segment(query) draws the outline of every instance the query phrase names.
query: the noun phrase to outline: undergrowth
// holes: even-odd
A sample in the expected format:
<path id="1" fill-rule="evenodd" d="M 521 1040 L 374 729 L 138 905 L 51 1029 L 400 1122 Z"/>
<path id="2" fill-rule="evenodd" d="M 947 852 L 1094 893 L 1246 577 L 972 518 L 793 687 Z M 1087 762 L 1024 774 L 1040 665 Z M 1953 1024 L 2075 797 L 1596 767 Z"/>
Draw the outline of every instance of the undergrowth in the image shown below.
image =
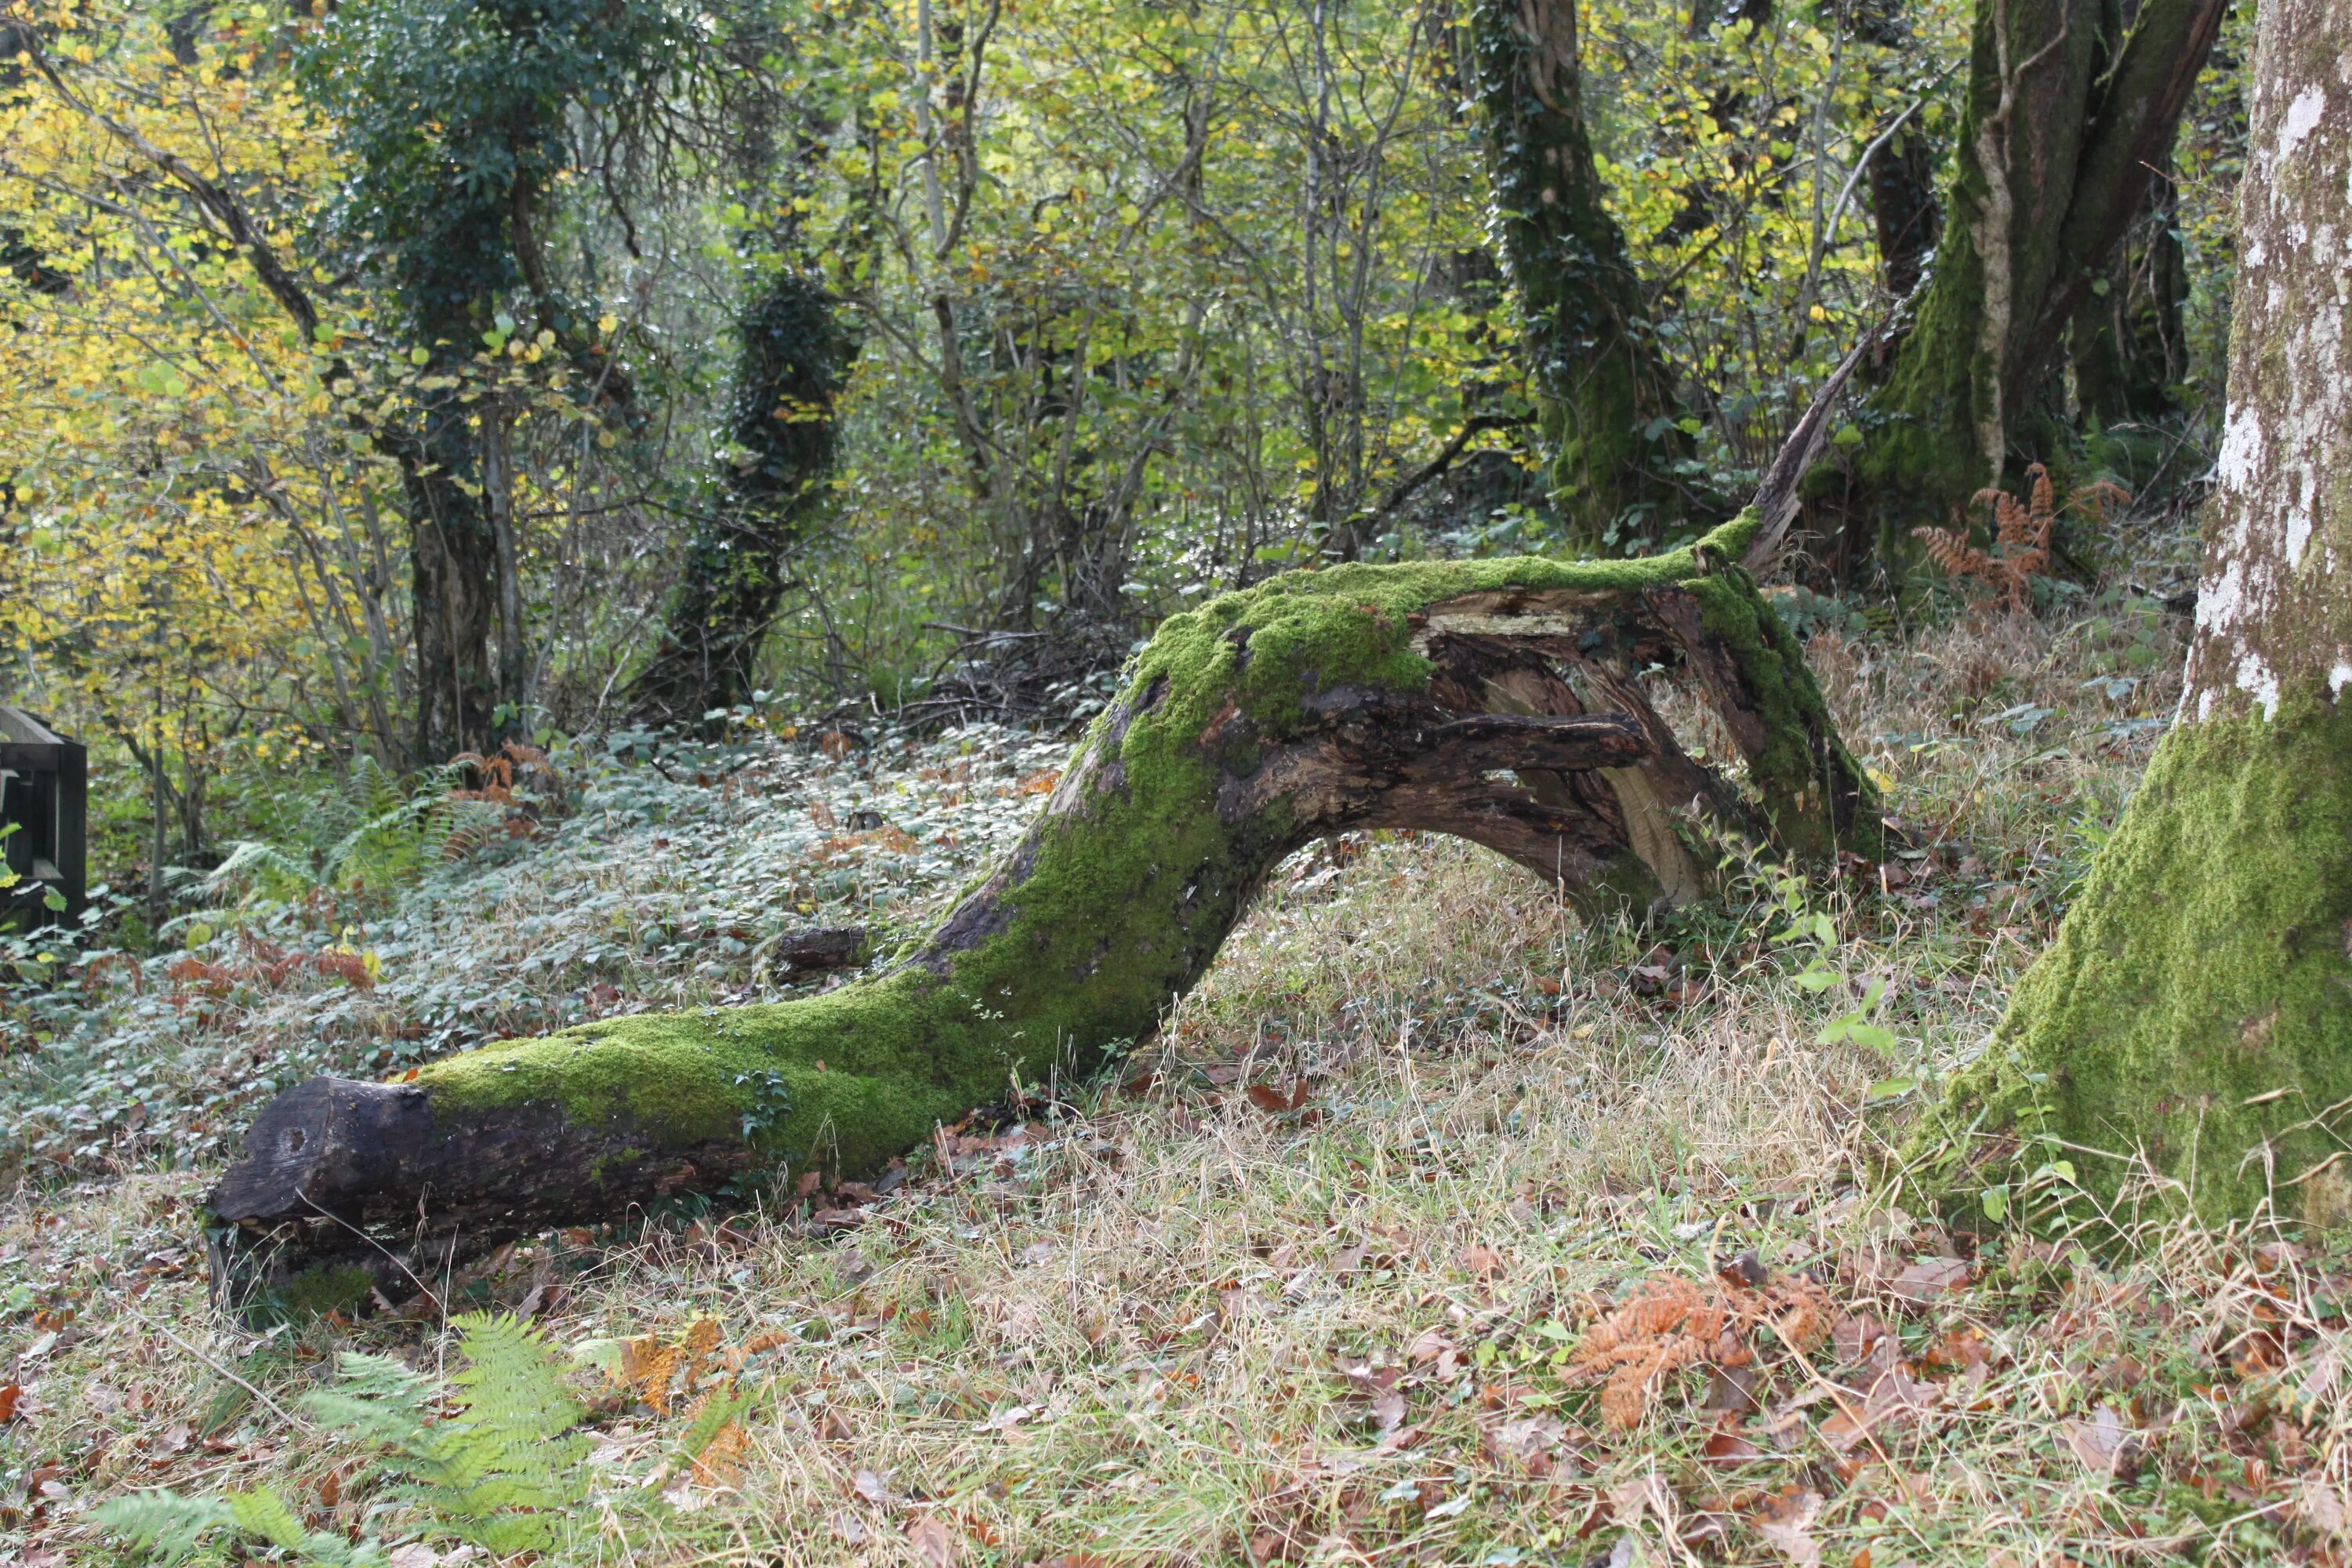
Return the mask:
<path id="1" fill-rule="evenodd" d="M 1904 847 L 1822 882 L 1735 867 L 1738 896 L 1648 931 L 1587 926 L 1485 852 L 1446 840 L 1391 837 L 1322 845 L 1286 867 L 1201 987 L 1112 1080 L 1042 1085 L 966 1121 L 873 1187 L 803 1187 L 742 1214 L 541 1236 L 368 1312 L 247 1335 L 207 1309 L 187 1208 L 209 1175 L 121 1141 L 20 1194 L 0 1222 L 0 1330 L 16 1388 L 1 1439 L 0 1552 L 30 1568 L 137 1557 L 97 1510 L 157 1486 L 194 1500 L 272 1491 L 299 1530 L 409 1568 L 461 1561 L 463 1530 L 385 1441 L 356 1442 L 325 1413 L 352 1353 L 396 1359 L 428 1433 L 471 1410 L 440 1364 L 467 1365 L 464 1312 L 513 1312 L 564 1350 L 547 1442 L 586 1444 L 565 1493 L 514 1506 L 549 1534 L 505 1563 L 1055 1564 L 1200 1563 L 2045 1564 L 2338 1563 L 2352 1500 L 2352 1258 L 2340 1237 L 2118 1212 L 2089 1228 L 2063 1169 L 1939 1219 L 1895 1207 L 1875 1175 L 1919 1101 L 1974 1055 L 2116 816 L 2169 703 L 2177 624 L 2145 596 L 2116 591 L 2054 623 L 2005 615 L 1896 642 L 1822 625 L 1809 650 L 1850 741 L 1887 789 Z M 961 739 L 867 773 L 821 752 L 785 753 L 774 787 L 588 778 L 573 813 L 478 876 L 507 920 L 433 925 L 443 963 L 508 969 L 604 917 L 520 921 L 594 897 L 688 900 L 643 856 L 656 836 L 694 866 L 733 864 L 772 923 L 800 917 L 815 846 L 873 800 L 908 800 L 886 819 L 922 847 L 967 821 L 951 788 L 1016 821 L 1041 742 Z M 236 1026 L 287 1030 L 349 989 L 309 973 L 188 1036 L 218 1052 Z M 625 972 L 649 1006 L 702 962 L 709 942 L 637 947 Z M 822 799 L 837 825 L 795 858 L 753 844 Z M 663 807 L 598 839 L 583 826 L 629 797 Z M 957 868 L 945 864 L 897 906 L 947 895 Z M 717 984 L 748 984 L 755 932 Z"/>

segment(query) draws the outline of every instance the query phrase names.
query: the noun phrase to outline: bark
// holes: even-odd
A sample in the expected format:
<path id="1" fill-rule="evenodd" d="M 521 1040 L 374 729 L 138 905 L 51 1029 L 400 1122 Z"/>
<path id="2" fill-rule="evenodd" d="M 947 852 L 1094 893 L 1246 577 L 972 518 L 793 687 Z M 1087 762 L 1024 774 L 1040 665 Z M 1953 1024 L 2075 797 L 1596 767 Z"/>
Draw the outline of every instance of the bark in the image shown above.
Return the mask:
<path id="1" fill-rule="evenodd" d="M 1867 176 L 1875 239 L 1886 289 L 1896 300 L 1907 299 L 1919 283 L 1942 232 L 1942 213 L 1934 187 L 1935 153 L 1928 132 L 1915 118 L 1897 127 L 1873 156 Z"/>
<path id="2" fill-rule="evenodd" d="M 473 406 L 443 395 L 424 406 L 416 433 L 394 432 L 386 438 L 398 458 L 411 538 L 413 611 L 418 662 L 416 714 L 417 756 L 429 761 L 495 750 L 493 720 L 499 689 L 489 650 L 499 617 L 499 541 L 486 501 L 483 432 L 472 420 Z"/>
<path id="3" fill-rule="evenodd" d="M 1932 138 L 1913 105 L 1889 110 L 1880 130 L 1874 132 L 1867 179 L 1876 246 L 1887 290 L 1896 300 L 1907 299 L 1917 286 L 1941 234 L 1942 210 L 1933 184 L 1937 156 Z M 1857 38 L 1898 58 L 1913 53 L 1918 46 L 1904 0 L 1861 0 L 1854 8 L 1851 24 Z"/>
<path id="4" fill-rule="evenodd" d="M 630 704 L 641 716 L 692 722 L 711 710 L 734 707 L 749 698 L 755 663 L 788 584 L 791 559 L 823 506 L 836 447 L 834 405 L 854 349 L 819 279 L 790 267 L 775 271 L 755 290 L 740 325 L 740 342 L 727 427 L 730 453 L 723 460 L 715 508 L 694 533 L 680 579 L 666 607 L 657 651 L 632 684 Z"/>
<path id="5" fill-rule="evenodd" d="M 2173 390 L 2188 374 L 2183 310 L 2189 288 L 2186 258 L 2178 230 L 2177 192 L 2168 174 L 2153 181 L 2140 216 L 2101 279 L 2084 293 L 2069 329 L 2068 351 L 2074 373 L 2078 420 L 2087 435 L 2118 426 L 2160 419 L 2179 410 Z"/>
<path id="6" fill-rule="evenodd" d="M 1913 1143 L 1916 1168 L 1948 1193 L 2066 1158 L 2094 1192 L 2113 1193 L 2130 1166 L 2089 1152 L 2140 1155 L 2207 1215 L 2248 1212 L 2266 1199 L 2316 1220 L 2341 1223 L 2352 1195 L 2339 1123 L 2352 1091 L 2352 282 L 2341 262 L 2352 206 L 2352 13 L 2335 0 L 2273 0 L 2260 16 L 2246 171 L 2241 189 L 2229 410 L 2180 714 L 2050 950 L 2027 975 L 1984 1058 L 1966 1072 Z"/>
<path id="7" fill-rule="evenodd" d="M 1555 500 L 1573 535 L 1587 541 L 1657 541 L 1686 514 L 1712 522 L 1725 509 L 1690 492 L 1676 470 L 1692 455 L 1672 374 L 1657 349 L 1624 237 L 1608 210 L 1583 118 L 1575 0 L 1475 0 L 1472 22 L 1486 148 L 1505 261 L 1518 298 L 1528 362 L 1554 454 Z"/>
<path id="8" fill-rule="evenodd" d="M 1284 576 L 1170 619 L 1130 667 L 1121 696 L 1088 731 L 1044 810 L 1014 851 L 965 893 L 927 939 L 881 973 L 814 998 L 688 1016 L 607 1020 L 547 1039 L 507 1042 L 436 1063 L 395 1085 L 315 1080 L 270 1103 L 213 1196 L 217 1278 L 233 1297 L 301 1268 L 369 1267 L 558 1222 L 617 1218 L 635 1205 L 781 1169 L 863 1176 L 1013 1084 L 1087 1073 L 1155 1029 L 1165 1007 L 1197 982 L 1262 879 L 1289 853 L 1318 837 L 1360 828 L 1412 828 L 1466 837 L 1528 867 L 1587 911 L 1643 910 L 1703 896 L 1715 859 L 1685 846 L 1692 819 L 1724 818 L 1817 864 L 1846 847 L 1874 852 L 1878 828 L 1872 786 L 1842 748 L 1803 663 L 1739 562 L 1757 528 L 1751 515 L 1677 552 L 1630 562 L 1498 561 L 1346 567 Z M 1716 710 L 1747 763 L 1739 788 L 1696 763 L 1641 692 L 1638 673 L 1670 669 Z"/>
<path id="9" fill-rule="evenodd" d="M 1979 0 L 1971 51 L 1969 83 L 1944 235 L 1909 331 L 1872 406 L 1873 438 L 1861 465 L 1889 529 L 1950 518 L 1979 487 L 2002 481 L 2017 446 L 2029 457 L 2050 457 L 2059 435 L 2043 422 L 2042 389 L 2075 310 L 2129 230 L 2218 29 L 2225 0 L 2143 0 L 2126 31 L 2108 0 Z"/>

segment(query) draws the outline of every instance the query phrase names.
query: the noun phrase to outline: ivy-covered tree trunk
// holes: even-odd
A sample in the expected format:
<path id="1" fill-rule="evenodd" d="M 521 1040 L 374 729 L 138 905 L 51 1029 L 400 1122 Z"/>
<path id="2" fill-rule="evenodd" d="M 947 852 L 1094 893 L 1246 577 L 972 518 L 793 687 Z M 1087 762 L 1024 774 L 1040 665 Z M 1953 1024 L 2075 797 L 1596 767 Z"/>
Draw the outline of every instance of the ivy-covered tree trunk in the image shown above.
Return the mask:
<path id="1" fill-rule="evenodd" d="M 1596 912 L 1683 902 L 1706 892 L 1714 859 L 1685 844 L 1693 823 L 1719 816 L 1819 864 L 1844 847 L 1874 854 L 1879 828 L 1871 785 L 1840 744 L 1803 661 L 1739 563 L 1757 526 L 1752 513 L 1691 548 L 1633 562 L 1570 563 L 1537 558 L 1336 569 L 1286 575 L 1171 618 L 1129 667 L 1121 695 L 1092 725 L 1035 824 L 919 944 L 870 978 L 813 998 L 689 1015 L 616 1019 L 458 1055 L 388 1085 L 319 1079 L 271 1101 L 249 1132 L 245 1157 L 212 1193 L 216 1275 L 231 1290 L 301 1266 L 372 1266 L 423 1243 L 483 1245 L 536 1226 L 614 1217 L 662 1194 L 709 1192 L 753 1168 L 868 1174 L 971 1108 L 1055 1074 L 1083 1075 L 1156 1028 L 1165 1008 L 1197 982 L 1265 877 L 1310 839 L 1360 827 L 1452 833 L 1496 848 Z M 1641 671 L 1675 670 L 1716 711 L 1747 762 L 1744 793 L 1693 761 L 1642 692 Z"/>
<path id="2" fill-rule="evenodd" d="M 491 664 L 491 639 L 498 619 L 499 561 L 496 536 L 485 500 L 482 429 L 474 422 L 475 406 L 444 396 L 423 407 L 415 432 L 391 432 L 379 439 L 396 453 L 402 476 L 404 509 L 409 521 L 414 629 L 418 668 L 415 721 L 419 759 L 429 762 L 491 749 L 499 687 Z"/>
<path id="3" fill-rule="evenodd" d="M 2352 1100 L 2352 282 L 2342 250 L 2352 221 L 2352 12 L 2336 0 L 2266 0 L 2259 22 L 2246 171 L 2241 190 L 2229 411 L 2181 710 L 2053 943 L 2025 978 L 1984 1058 L 1962 1077 L 1914 1145 L 1947 1183 L 1994 1181 L 2012 1159 L 2069 1158 L 2083 1181 L 2112 1191 L 2125 1165 L 2081 1151 L 2142 1152 L 2207 1214 L 2244 1213 L 2269 1194 L 2285 1209 L 2341 1221 L 2352 1204 L 2343 1119 Z"/>
<path id="4" fill-rule="evenodd" d="M 2142 0 L 2127 30 L 2111 0 L 1979 0 L 1955 174 L 1935 267 L 1886 381 L 1873 400 L 1870 439 L 1861 465 L 1890 532 L 1924 518 L 1944 522 L 1979 489 L 2003 478 L 2013 442 L 2050 458 L 2057 433 L 2031 426 L 2048 401 L 2036 396 L 2082 299 L 2101 277 L 2143 203 L 2152 165 L 2161 162 L 2226 7 L 2224 0 Z"/>
<path id="5" fill-rule="evenodd" d="M 609 410 L 629 403 L 629 380 L 587 329 L 596 311 L 566 298 L 551 247 L 557 198 L 576 165 L 570 132 L 589 113 L 605 114 L 624 134 L 691 45 L 681 22 L 654 0 L 615 0 L 595 8 L 550 6 L 541 0 L 388 0 L 334 11 L 297 51 L 306 88 L 330 114 L 347 168 L 340 219 L 399 304 L 402 328 L 424 373 L 414 403 L 371 432 L 400 468 L 412 543 L 419 759 L 431 762 L 462 751 L 484 752 L 521 722 L 528 661 L 507 432 L 517 409 L 478 385 L 481 350 L 534 339 L 577 369 L 585 397 Z M 299 283 L 289 277 L 270 286 L 298 320 L 316 318 Z"/>
<path id="6" fill-rule="evenodd" d="M 1875 242 L 1886 289 L 1897 300 L 1907 299 L 1922 279 L 1941 231 L 1942 215 L 1935 183 L 1937 151 L 1916 102 L 1888 111 L 1880 128 L 1874 132 L 1867 179 Z M 1850 24 L 1856 37 L 1896 60 L 1916 57 L 1919 46 L 1905 0 L 1861 0 L 1853 8 Z"/>
<path id="7" fill-rule="evenodd" d="M 1608 210 L 1582 113 L 1576 0 L 1475 0 L 1471 14 L 1487 155 L 1506 264 L 1518 299 L 1529 365 L 1553 453 L 1555 500 L 1573 534 L 1586 541 L 1656 540 L 1683 516 L 1713 521 L 1714 503 L 1691 492 L 1676 470 L 1691 453 L 1671 371 L 1658 352 L 1624 237 Z"/>
<path id="8" fill-rule="evenodd" d="M 833 406 L 852 351 L 820 279 L 788 265 L 773 271 L 755 289 L 739 324 L 740 338 L 715 507 L 694 531 L 679 580 L 666 606 L 657 650 L 631 686 L 631 706 L 650 718 L 693 722 L 709 710 L 740 704 L 751 691 L 753 665 L 783 595 L 793 554 L 823 501 L 836 445 Z"/>

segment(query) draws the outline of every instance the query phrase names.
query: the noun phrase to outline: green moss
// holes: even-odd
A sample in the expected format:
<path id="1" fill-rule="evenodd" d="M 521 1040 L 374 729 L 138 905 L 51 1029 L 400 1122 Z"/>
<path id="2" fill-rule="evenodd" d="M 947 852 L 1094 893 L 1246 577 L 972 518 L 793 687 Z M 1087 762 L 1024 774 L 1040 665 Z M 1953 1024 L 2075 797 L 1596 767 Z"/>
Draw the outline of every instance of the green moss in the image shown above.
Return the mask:
<path id="1" fill-rule="evenodd" d="M 1411 691 L 1426 684 L 1433 667 L 1412 648 L 1410 619 L 1436 601 L 1499 587 L 1624 591 L 1688 584 L 1738 635 L 1734 649 L 1775 714 L 1820 714 L 1820 699 L 1748 582 L 1731 566 L 1753 532 L 1752 516 L 1725 526 L 1693 548 L 1640 561 L 1567 562 L 1540 558 L 1336 569 L 1279 577 L 1171 618 L 1128 670 L 1121 696 L 1088 730 L 1064 787 L 1086 792 L 1077 809 L 1043 817 L 1005 868 L 995 924 L 955 948 L 814 998 L 698 1014 L 607 1020 L 543 1039 L 508 1041 L 425 1068 L 416 1081 L 440 1103 L 475 1108 L 552 1103 L 575 1121 L 675 1148 L 748 1137 L 780 1159 L 860 1173 L 921 1142 L 937 1121 L 1053 1074 L 1087 1075 L 1123 1044 L 1144 1037 L 1206 968 L 1254 887 L 1298 841 L 1294 824 L 1276 810 L 1228 824 L 1215 809 L 1221 773 L 1254 750 L 1297 736 L 1316 694 L 1350 687 Z M 1725 576 L 1701 576 L 1700 552 Z"/>
<path id="2" fill-rule="evenodd" d="M 365 1300 L 376 1281 L 371 1270 L 356 1266 L 311 1268 L 295 1275 L 276 1289 L 271 1304 L 283 1320 L 297 1322 L 322 1317 L 332 1310 L 351 1311 Z"/>
<path id="3" fill-rule="evenodd" d="M 1911 1142 L 1911 1153 L 1948 1184 L 1984 1132 L 2022 1133 L 2024 1160 L 2051 1158 L 2047 1139 L 2097 1151 L 2145 1149 L 2158 1168 L 2184 1183 L 2197 1209 L 2209 1217 L 2249 1212 L 2275 1182 L 2283 1208 L 2320 1217 L 2342 1208 L 2347 1187 L 2342 1164 L 2322 1169 L 2345 1145 L 2315 1120 L 2352 1097 L 2352 718 L 2315 690 L 2284 700 L 2275 715 L 2181 724 L 2161 742 L 2144 782 L 2050 948 L 2028 973 L 1984 1057 L 1958 1080 Z M 2075 1152 L 2072 1161 L 2086 1185 L 2112 1193 L 2125 1165 Z"/>
<path id="4" fill-rule="evenodd" d="M 1790 634 L 1742 570 L 1731 567 L 1687 585 L 1702 606 L 1705 626 L 1731 648 L 1768 734 L 1765 748 L 1748 759 L 1749 781 L 1762 797 L 1763 808 L 1778 843 L 1801 858 L 1823 861 L 1841 849 L 1876 858 L 1883 838 L 1874 786 L 1842 744 L 1817 684 Z M 1843 797 L 1855 803 L 1842 823 L 1832 803 Z"/>

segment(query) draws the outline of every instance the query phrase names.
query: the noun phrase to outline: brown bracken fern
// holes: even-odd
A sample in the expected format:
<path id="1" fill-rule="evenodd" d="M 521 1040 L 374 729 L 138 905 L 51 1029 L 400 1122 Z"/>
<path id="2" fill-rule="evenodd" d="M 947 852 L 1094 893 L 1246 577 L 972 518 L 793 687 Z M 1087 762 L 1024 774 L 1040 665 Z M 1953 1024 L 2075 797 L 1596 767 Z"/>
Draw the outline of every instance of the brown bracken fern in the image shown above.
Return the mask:
<path id="1" fill-rule="evenodd" d="M 1949 576 L 1979 579 L 2000 595 L 2006 608 L 2012 616 L 2026 608 L 2032 577 L 2044 572 L 2050 561 L 2050 541 L 2055 515 L 2054 491 L 2045 468 L 2037 462 L 2028 469 L 2028 499 L 2023 502 L 1996 488 L 1982 489 L 1972 500 L 1993 503 L 1996 537 L 1990 552 L 1973 548 L 1962 531 L 1927 526 L 1913 529 L 1932 561 Z M 2111 484 L 2100 484 L 2077 494 L 2075 501 L 2090 496 L 2105 504 L 2121 493 Z"/>
<path id="2" fill-rule="evenodd" d="M 1820 1285 L 1801 1276 L 1778 1276 L 1753 1285 L 1729 1272 L 1705 1281 L 1655 1275 L 1586 1331 L 1565 1372 L 1570 1382 L 1604 1384 L 1599 1405 L 1608 1424 L 1622 1430 L 1636 1427 L 1671 1374 L 1692 1366 L 1744 1367 L 1756 1361 L 1756 1331 L 1769 1324 L 1777 1341 L 1790 1351 L 1808 1352 L 1827 1339 L 1830 1328 L 1827 1294 Z"/>

